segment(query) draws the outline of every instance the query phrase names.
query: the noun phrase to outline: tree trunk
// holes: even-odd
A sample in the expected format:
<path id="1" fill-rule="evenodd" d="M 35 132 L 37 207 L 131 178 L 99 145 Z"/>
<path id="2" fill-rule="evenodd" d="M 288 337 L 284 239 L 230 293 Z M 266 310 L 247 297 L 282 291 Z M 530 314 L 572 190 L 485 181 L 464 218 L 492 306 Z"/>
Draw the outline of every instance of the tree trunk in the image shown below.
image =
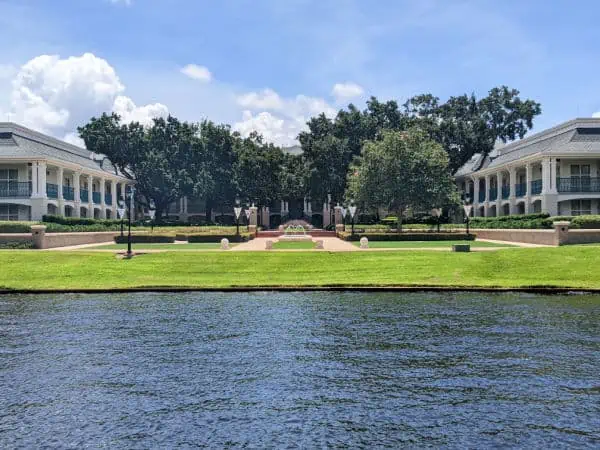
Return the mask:
<path id="1" fill-rule="evenodd" d="M 210 223 L 211 221 L 213 205 L 213 203 L 211 199 L 206 199 L 205 206 L 205 219 L 207 223 Z"/>
<path id="2" fill-rule="evenodd" d="M 400 233 L 402 232 L 402 211 L 398 211 L 397 214 L 397 232 Z"/>

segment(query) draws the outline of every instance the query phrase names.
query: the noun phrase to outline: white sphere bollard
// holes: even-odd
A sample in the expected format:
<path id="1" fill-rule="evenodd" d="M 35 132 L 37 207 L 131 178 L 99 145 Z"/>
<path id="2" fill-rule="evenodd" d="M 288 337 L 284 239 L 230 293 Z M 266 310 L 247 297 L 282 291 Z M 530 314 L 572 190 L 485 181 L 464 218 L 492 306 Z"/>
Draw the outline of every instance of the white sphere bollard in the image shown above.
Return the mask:
<path id="1" fill-rule="evenodd" d="M 224 250 L 228 250 L 230 249 L 229 244 L 229 240 L 227 238 L 223 238 L 221 241 L 221 249 Z"/>
<path id="2" fill-rule="evenodd" d="M 273 241 L 271 240 L 267 240 L 266 243 L 266 250 L 272 250 L 273 248 Z"/>
<path id="3" fill-rule="evenodd" d="M 366 237 L 362 237 L 360 240 L 360 248 L 363 249 L 367 249 L 369 248 L 368 243 L 368 238 Z"/>

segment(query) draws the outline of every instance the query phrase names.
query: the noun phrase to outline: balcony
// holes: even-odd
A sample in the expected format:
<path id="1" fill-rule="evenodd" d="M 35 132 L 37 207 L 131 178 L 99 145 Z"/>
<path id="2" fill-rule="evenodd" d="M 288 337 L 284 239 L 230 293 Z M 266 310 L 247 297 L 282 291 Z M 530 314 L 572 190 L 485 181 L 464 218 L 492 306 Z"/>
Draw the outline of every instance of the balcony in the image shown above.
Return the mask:
<path id="1" fill-rule="evenodd" d="M 106 193 L 108 194 L 105 194 L 105 203 L 108 205 L 112 205 L 112 195 L 110 193 Z"/>
<path id="2" fill-rule="evenodd" d="M 567 178 L 557 178 L 557 189 L 559 193 L 593 193 L 600 192 L 600 178 L 594 177 L 571 177 Z"/>
<path id="3" fill-rule="evenodd" d="M 505 200 L 509 198 L 510 194 L 510 186 L 502 186 L 502 200 L 503 198 Z"/>
<path id="4" fill-rule="evenodd" d="M 523 197 L 526 195 L 527 191 L 527 184 L 525 183 L 515 184 L 516 196 L 517 197 Z"/>
<path id="5" fill-rule="evenodd" d="M 0 198 L 26 198 L 31 196 L 32 189 L 31 186 L 31 182 L 17 182 L 9 181 L 7 182 L 0 182 Z"/>
<path id="6" fill-rule="evenodd" d="M 80 189 L 80 201 L 85 202 L 89 202 L 89 191 L 86 189 Z"/>
<path id="7" fill-rule="evenodd" d="M 58 197 L 58 185 L 56 184 L 47 183 L 46 186 L 47 197 L 50 198 L 57 199 Z"/>
<path id="8" fill-rule="evenodd" d="M 535 180 L 531 182 L 531 195 L 537 195 L 541 194 L 542 190 L 542 181 L 540 178 L 539 180 Z"/>
<path id="9" fill-rule="evenodd" d="M 63 186 L 63 199 L 71 201 L 75 200 L 74 199 L 74 188 L 72 187 L 67 186 Z"/>
<path id="10" fill-rule="evenodd" d="M 485 191 L 479 191 L 479 202 L 481 203 L 485 201 Z"/>
<path id="11" fill-rule="evenodd" d="M 498 193 L 497 188 L 492 188 L 490 189 L 489 190 L 489 194 L 488 201 L 496 201 Z"/>
<path id="12" fill-rule="evenodd" d="M 98 204 L 102 203 L 101 202 L 101 193 L 99 192 L 95 192 L 95 190 L 92 194 L 93 203 Z"/>

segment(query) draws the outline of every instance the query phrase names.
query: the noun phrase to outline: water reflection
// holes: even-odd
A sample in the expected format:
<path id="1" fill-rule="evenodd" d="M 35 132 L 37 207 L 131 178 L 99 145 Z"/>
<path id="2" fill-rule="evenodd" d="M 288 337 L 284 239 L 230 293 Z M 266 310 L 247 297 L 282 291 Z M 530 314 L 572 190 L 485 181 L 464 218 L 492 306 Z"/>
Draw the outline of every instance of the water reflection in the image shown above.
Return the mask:
<path id="1" fill-rule="evenodd" d="M 600 442 L 600 296 L 543 297 L 530 295 L 432 294 L 295 293 L 212 294 L 167 294 L 34 296 L 0 297 L 0 447 L 5 448 L 108 446 L 135 448 L 205 445 L 267 447 L 296 446 L 526 446 L 567 445 L 598 446 Z"/>

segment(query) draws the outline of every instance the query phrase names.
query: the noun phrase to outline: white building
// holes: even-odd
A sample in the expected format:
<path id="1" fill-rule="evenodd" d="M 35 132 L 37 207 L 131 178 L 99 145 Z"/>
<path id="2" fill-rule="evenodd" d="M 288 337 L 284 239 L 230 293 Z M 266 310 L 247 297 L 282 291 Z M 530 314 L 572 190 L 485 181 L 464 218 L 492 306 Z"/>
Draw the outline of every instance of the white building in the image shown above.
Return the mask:
<path id="1" fill-rule="evenodd" d="M 116 218 L 117 199 L 121 198 L 127 186 L 132 184 L 131 180 L 121 176 L 106 157 L 95 155 L 89 151 L 12 123 L 0 123 L 0 220 L 40 220 L 46 214 L 76 217 Z"/>
<path id="2" fill-rule="evenodd" d="M 455 177 L 460 190 L 464 193 L 468 193 L 473 204 L 473 215 L 483 217 L 544 212 L 553 215 L 600 214 L 600 119 L 584 118 L 572 120 L 526 138 L 494 149 L 487 157 L 477 154 L 455 173 Z"/>

